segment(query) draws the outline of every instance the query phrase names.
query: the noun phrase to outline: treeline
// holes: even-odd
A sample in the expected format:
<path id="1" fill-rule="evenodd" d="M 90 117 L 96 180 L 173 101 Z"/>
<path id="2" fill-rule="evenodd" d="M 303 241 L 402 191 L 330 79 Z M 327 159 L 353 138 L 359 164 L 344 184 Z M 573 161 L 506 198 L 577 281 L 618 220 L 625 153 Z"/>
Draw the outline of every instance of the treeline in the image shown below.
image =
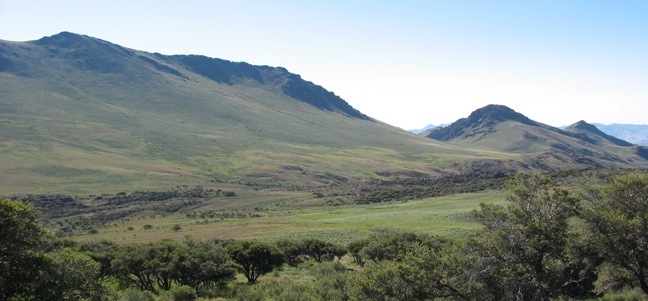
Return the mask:
<path id="1" fill-rule="evenodd" d="M 507 206 L 484 204 L 470 215 L 483 226 L 470 236 L 455 240 L 414 233 L 384 230 L 376 232 L 370 237 L 342 246 L 317 239 L 285 240 L 272 243 L 242 240 L 182 241 L 162 240 L 154 243 L 118 245 L 110 242 L 95 242 L 82 244 L 64 243 L 51 237 L 36 224 L 36 212 L 32 206 L 8 200 L 0 200 L 2 236 L 0 246 L 0 299 L 7 300 L 147 300 L 159 299 L 192 300 L 198 297 L 240 300 L 512 300 L 597 299 L 616 295 L 618 299 L 646 299 L 648 293 L 648 174 L 629 174 L 617 177 L 603 187 L 585 187 L 576 195 L 556 186 L 549 177 L 541 175 L 528 176 L 516 175 L 508 183 Z M 307 278 L 281 277 L 290 271 L 298 271 Z M 346 255 L 353 261 L 343 265 L 340 259 Z M 235 280 L 238 274 L 248 285 Z"/>

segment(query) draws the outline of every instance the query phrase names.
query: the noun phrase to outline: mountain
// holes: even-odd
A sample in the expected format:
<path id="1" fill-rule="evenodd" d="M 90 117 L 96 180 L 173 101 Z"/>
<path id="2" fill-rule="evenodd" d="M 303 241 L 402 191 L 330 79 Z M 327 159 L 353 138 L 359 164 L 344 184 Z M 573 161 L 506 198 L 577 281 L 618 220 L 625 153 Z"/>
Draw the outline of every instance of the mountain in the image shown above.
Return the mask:
<path id="1" fill-rule="evenodd" d="M 356 181 L 372 177 L 431 176 L 464 171 L 478 165 L 469 162 L 503 162 L 502 166 L 519 164 L 515 154 L 494 154 L 473 149 L 460 149 L 442 142 L 422 138 L 368 117 L 331 92 L 280 67 L 259 66 L 196 55 L 164 55 L 131 49 L 89 36 L 63 32 L 52 36 L 28 42 L 0 41 L 0 195 L 11 193 L 94 193 L 166 188 L 177 185 L 215 182 L 251 184 L 270 187 L 278 185 L 306 188 L 326 184 Z"/>
<path id="2" fill-rule="evenodd" d="M 646 149 L 609 135 L 602 132 L 595 127 L 583 121 L 579 121 L 563 130 L 537 122 L 505 106 L 499 105 L 489 105 L 473 112 L 467 118 L 463 118 L 444 128 L 437 128 L 425 134 L 426 137 L 458 145 L 522 154 L 525 162 L 534 167 L 544 169 L 578 168 L 587 167 L 627 167 L 636 166 L 647 167 Z"/>
<path id="3" fill-rule="evenodd" d="M 646 149 L 622 146 L 599 134 L 561 131 L 533 121 L 505 107 L 488 106 L 445 128 L 435 128 L 430 134 L 434 139 L 412 134 L 367 116 L 330 91 L 280 67 L 260 66 L 197 55 L 165 55 L 131 49 L 89 36 L 64 32 L 28 42 L 0 41 L 0 195 L 34 193 L 96 194 L 123 191 L 167 189 L 179 185 L 235 185 L 302 190 L 324 185 L 359 182 L 375 178 L 425 177 L 481 171 L 501 171 L 595 167 L 646 167 Z M 595 145 L 586 139 L 600 141 Z"/>
<path id="4" fill-rule="evenodd" d="M 606 143 L 610 143 L 614 145 L 629 147 L 634 145 L 626 141 L 607 134 L 598 129 L 595 125 L 589 124 L 584 121 L 580 121 L 576 123 L 565 128 L 565 132 L 566 131 L 573 134 L 577 137 L 589 143 L 597 145 L 601 145 Z"/>
<path id="5" fill-rule="evenodd" d="M 602 124 L 594 123 L 595 126 L 602 131 L 608 134 L 638 145 L 648 146 L 648 125 L 622 124 L 612 124 L 606 125 Z"/>
<path id="6" fill-rule="evenodd" d="M 424 132 L 432 130 L 435 128 L 440 127 L 445 127 L 449 125 L 444 123 L 439 125 L 429 124 L 426 126 L 422 128 L 418 129 L 413 129 L 407 130 L 411 133 L 419 135 L 423 133 Z"/>

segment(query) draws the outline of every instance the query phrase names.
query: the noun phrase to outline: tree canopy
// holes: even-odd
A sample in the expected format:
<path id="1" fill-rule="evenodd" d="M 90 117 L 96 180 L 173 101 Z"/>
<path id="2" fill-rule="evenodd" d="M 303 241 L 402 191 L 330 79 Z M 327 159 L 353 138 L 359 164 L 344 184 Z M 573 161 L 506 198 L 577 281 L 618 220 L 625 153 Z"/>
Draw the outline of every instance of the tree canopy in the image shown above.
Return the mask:
<path id="1" fill-rule="evenodd" d="M 239 265 L 241 270 L 248 281 L 248 283 L 252 284 L 256 282 L 259 276 L 270 272 L 284 263 L 284 257 L 276 247 L 266 243 L 254 241 L 238 241 L 229 247 L 229 253 L 232 259 Z"/>
<path id="2" fill-rule="evenodd" d="M 0 228 L 4 234 L 0 236 L 0 300 L 92 300 L 100 298 L 103 288 L 96 280 L 99 273 L 99 265 L 89 257 L 73 250 L 54 244 L 53 237 L 37 224 L 38 213 L 31 205 L 16 201 L 0 199 Z"/>
<path id="3" fill-rule="evenodd" d="M 648 174 L 629 174 L 618 177 L 605 187 L 590 188 L 586 197 L 587 203 L 584 216 L 590 234 L 589 239 L 594 244 L 599 256 L 606 261 L 606 266 L 603 268 L 599 283 L 601 289 L 612 289 L 621 287 L 625 285 L 638 285 L 644 293 L 648 295 Z"/>

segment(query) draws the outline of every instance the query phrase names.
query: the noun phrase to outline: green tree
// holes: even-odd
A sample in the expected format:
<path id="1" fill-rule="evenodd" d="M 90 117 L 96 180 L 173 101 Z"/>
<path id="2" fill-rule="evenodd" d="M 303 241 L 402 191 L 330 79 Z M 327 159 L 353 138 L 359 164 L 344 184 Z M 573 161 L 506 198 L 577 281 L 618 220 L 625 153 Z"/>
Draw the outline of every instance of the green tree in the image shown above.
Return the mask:
<path id="1" fill-rule="evenodd" d="M 326 253 L 325 259 L 330 261 L 335 260 L 335 257 L 337 257 L 339 261 L 343 256 L 347 254 L 347 251 L 345 247 L 341 245 L 331 243 L 327 245 L 325 255 Z"/>
<path id="2" fill-rule="evenodd" d="M 335 257 L 340 257 L 346 254 L 346 250 L 342 247 L 325 241 L 313 238 L 311 238 L 304 241 L 305 250 L 309 256 L 315 260 L 316 262 L 321 263 L 324 261 L 329 261 L 334 260 Z"/>
<path id="3" fill-rule="evenodd" d="M 140 289 L 153 291 L 158 287 L 164 290 L 169 290 L 174 281 L 173 277 L 175 272 L 174 259 L 174 252 L 181 244 L 177 242 L 166 238 L 157 242 L 143 245 L 139 244 L 132 244 L 122 247 L 115 253 L 115 257 L 111 262 L 112 268 L 116 276 L 123 280 L 137 285 Z"/>
<path id="4" fill-rule="evenodd" d="M 418 248 L 423 247 L 433 250 L 437 250 L 441 248 L 446 241 L 445 239 L 408 232 L 404 232 L 389 230 L 384 230 L 369 238 L 367 243 L 360 252 L 363 257 L 374 262 L 388 260 L 399 260 L 408 254 L 414 253 Z"/>
<path id="5" fill-rule="evenodd" d="M 419 276 L 426 272 L 418 266 L 405 261 L 380 261 L 373 264 L 368 264 L 365 269 L 349 277 L 347 285 L 351 301 L 352 300 L 424 300 L 428 299 L 427 295 L 428 286 L 424 278 Z"/>
<path id="6" fill-rule="evenodd" d="M 648 295 L 648 174 L 628 174 L 616 178 L 610 183 L 604 187 L 590 188 L 587 195 L 587 205 L 583 215 L 587 223 L 591 241 L 595 244 L 597 251 L 606 262 L 599 280 L 603 290 L 619 288 L 625 285 L 639 286 L 644 293 Z"/>
<path id="7" fill-rule="evenodd" d="M 88 256 L 72 250 L 68 248 L 64 249 L 46 254 L 47 266 L 44 279 L 37 288 L 36 294 L 38 300 L 100 300 L 106 295 L 104 289 L 97 280 L 99 272 L 100 265 Z"/>
<path id="8" fill-rule="evenodd" d="M 463 282 L 470 283 L 471 294 L 475 299 L 488 300 L 549 300 L 559 296 L 577 294 L 583 293 L 577 287 L 590 287 L 593 280 L 591 271 L 596 267 L 596 263 L 579 252 L 578 238 L 570 228 L 570 219 L 574 218 L 578 211 L 578 201 L 564 189 L 554 188 L 550 177 L 538 175 L 528 177 L 518 174 L 508 184 L 508 193 L 506 198 L 510 205 L 506 207 L 490 204 L 481 204 L 481 209 L 473 213 L 473 217 L 483 225 L 483 230 L 470 238 L 462 252 L 475 261 L 467 267 L 463 276 Z"/>
<path id="9" fill-rule="evenodd" d="M 192 301 L 197 299 L 197 294 L 195 289 L 191 287 L 184 285 L 178 285 L 180 286 L 175 286 L 169 291 L 172 296 L 174 301 Z"/>
<path id="10" fill-rule="evenodd" d="M 63 243 L 57 241 L 37 224 L 38 212 L 30 205 L 26 205 L 21 202 L 1 199 L 0 204 L 0 228 L 2 232 L 0 236 L 0 300 L 97 300 L 107 293 L 101 285 L 97 282 L 99 265 L 89 257 L 65 247 Z"/>
<path id="11" fill-rule="evenodd" d="M 383 260 L 375 262 L 368 262 L 365 269 L 351 274 L 347 279 L 346 289 L 351 300 L 434 300 L 438 298 L 468 300 L 469 297 L 456 288 L 461 288 L 464 281 L 455 283 L 451 281 L 459 279 L 456 275 L 460 275 L 463 267 L 456 260 L 463 257 L 454 246 L 445 242 L 440 248 L 433 248 L 423 245 L 411 249 L 407 254 L 398 256 L 398 260 Z M 474 300 L 480 300 L 479 296 Z"/>
<path id="12" fill-rule="evenodd" d="M 240 266 L 240 269 L 250 284 L 254 284 L 260 276 L 270 272 L 284 263 L 284 255 L 274 246 L 266 243 L 253 241 L 238 241 L 228 247 L 231 258 Z"/>
<path id="13" fill-rule="evenodd" d="M 290 265 L 295 265 L 300 262 L 301 262 L 304 256 L 308 255 L 309 252 L 305 241 L 301 240 L 292 240 L 284 239 L 276 242 L 276 244 L 279 249 L 284 255 L 286 263 Z"/>
<path id="14" fill-rule="evenodd" d="M 148 256 L 147 246 L 140 244 L 129 244 L 119 248 L 115 254 L 115 258 L 111 261 L 111 265 L 116 277 L 120 279 L 133 284 L 143 290 L 154 291 L 155 287 L 155 279 L 151 267 L 148 263 Z"/>
<path id="15" fill-rule="evenodd" d="M 189 240 L 174 251 L 174 279 L 180 284 L 188 286 L 194 289 L 198 289 L 201 285 L 205 287 L 211 287 L 223 284 L 227 281 L 234 278 L 236 271 L 235 263 L 231 260 L 225 248 L 216 242 L 196 242 Z"/>
<path id="16" fill-rule="evenodd" d="M 283 278 L 270 278 L 262 282 L 255 285 L 237 286 L 233 300 L 274 300 L 291 301 L 312 300 L 341 301 L 348 300 L 345 287 L 347 272 L 342 264 L 338 262 L 324 262 L 320 264 L 306 266 L 302 273 L 308 273 L 308 278 L 312 278 L 312 281 L 303 281 L 303 279 Z"/>
<path id="17" fill-rule="evenodd" d="M 78 249 L 82 253 L 88 256 L 100 264 L 98 276 L 100 280 L 105 280 L 109 277 L 114 275 L 111 263 L 115 256 L 115 253 L 119 247 L 116 243 L 109 241 L 104 240 L 102 241 L 98 241 L 85 243 L 80 245 Z"/>
<path id="18" fill-rule="evenodd" d="M 2 232 L 0 236 L 0 299 L 7 300 L 15 296 L 23 294 L 29 294 L 33 281 L 39 278 L 39 271 L 45 264 L 44 253 L 44 245 L 47 239 L 45 231 L 36 223 L 38 213 L 31 204 L 27 204 L 17 201 L 0 199 L 0 228 Z"/>
<path id="19" fill-rule="evenodd" d="M 168 239 L 163 239 L 154 243 L 149 243 L 146 248 L 146 258 L 145 267 L 152 275 L 159 288 L 165 290 L 169 290 L 174 282 L 175 264 L 175 260 L 174 255 L 176 254 L 176 250 L 181 247 L 181 243 Z"/>
<path id="20" fill-rule="evenodd" d="M 361 240 L 357 240 L 353 241 L 347 245 L 347 250 L 349 254 L 351 254 L 352 258 L 355 263 L 360 265 L 364 265 L 364 260 L 361 253 L 362 249 L 366 247 L 369 243 L 369 239 L 359 239 Z"/>

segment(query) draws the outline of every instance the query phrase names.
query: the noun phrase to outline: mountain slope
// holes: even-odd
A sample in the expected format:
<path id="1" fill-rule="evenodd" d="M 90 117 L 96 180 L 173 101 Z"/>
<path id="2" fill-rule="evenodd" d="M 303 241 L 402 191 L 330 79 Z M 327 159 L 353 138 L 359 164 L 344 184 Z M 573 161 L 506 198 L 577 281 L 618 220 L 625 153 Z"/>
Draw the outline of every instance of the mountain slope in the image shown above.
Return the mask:
<path id="1" fill-rule="evenodd" d="M 624 146 L 626 147 L 633 146 L 633 144 L 626 141 L 607 134 L 598 129 L 596 126 L 589 124 L 584 121 L 580 121 L 576 123 L 565 128 L 565 131 L 571 133 L 577 137 L 592 144 L 598 145 L 602 145 L 606 143 L 610 143 L 617 146 Z"/>
<path id="2" fill-rule="evenodd" d="M 455 144 L 494 150 L 524 154 L 526 162 L 535 167 L 543 169 L 577 168 L 588 167 L 630 167 L 635 166 L 646 167 L 648 163 L 644 154 L 645 150 L 620 139 L 608 135 L 600 131 L 593 126 L 581 121 L 569 127 L 564 131 L 532 120 L 523 115 L 518 113 L 507 107 L 499 105 L 490 105 L 472 112 L 469 117 L 460 119 L 454 123 L 444 128 L 438 128 L 426 133 L 426 137 Z"/>
<path id="3" fill-rule="evenodd" d="M 72 193 L 105 192 L 166 187 L 182 184 L 199 184 L 206 181 L 254 183 L 258 185 L 287 185 L 303 187 L 375 177 L 411 175 L 435 175 L 461 171 L 476 161 L 519 161 L 519 155 L 469 149 L 463 149 L 413 135 L 365 116 L 336 95 L 279 67 L 256 66 L 200 56 L 184 55 L 169 56 L 130 49 L 91 37 L 65 32 L 35 41 L 21 42 L 0 41 L 0 194 L 60 192 Z"/>

